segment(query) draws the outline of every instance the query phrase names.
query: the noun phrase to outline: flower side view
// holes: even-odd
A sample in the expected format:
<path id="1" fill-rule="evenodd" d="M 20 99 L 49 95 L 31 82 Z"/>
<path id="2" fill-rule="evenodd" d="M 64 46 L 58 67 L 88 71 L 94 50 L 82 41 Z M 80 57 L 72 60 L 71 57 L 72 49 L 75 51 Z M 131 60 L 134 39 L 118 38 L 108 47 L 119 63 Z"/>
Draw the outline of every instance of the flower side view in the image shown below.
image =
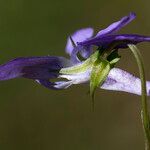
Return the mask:
<path id="1" fill-rule="evenodd" d="M 69 87 L 74 84 L 90 84 L 90 94 L 93 100 L 94 98 L 95 89 L 99 88 L 107 90 L 120 91 L 141 95 L 141 118 L 143 126 L 145 137 L 145 150 L 150 150 L 150 124 L 146 96 L 150 96 L 150 81 L 146 81 L 145 78 L 144 66 L 142 60 L 140 52 L 135 45 L 141 42 L 150 42 L 150 36 L 146 36 L 134 34 L 117 34 L 118 31 L 132 21 L 136 17 L 134 13 L 130 13 L 129 15 L 122 18 L 118 21 L 112 24 L 105 29 L 102 30 L 97 33 L 96 36 L 93 36 L 94 30 L 91 28 L 87 28 L 79 30 L 69 36 L 67 41 L 66 48 L 66 53 L 70 55 L 70 60 L 63 57 L 57 56 L 28 57 L 23 57 L 14 59 L 4 64 L 0 65 L 0 80 L 7 80 L 15 78 L 26 78 L 31 79 L 35 81 L 48 89 L 52 89 L 56 90 L 65 89 Z M 118 53 L 119 49 L 124 49 L 129 47 L 133 54 L 137 62 L 139 69 L 140 75 L 140 79 L 129 73 L 121 69 L 114 67 L 121 58 Z M 95 51 L 92 46 L 96 46 L 97 48 Z"/>
<path id="2" fill-rule="evenodd" d="M 141 95 L 141 84 L 140 79 L 134 76 L 129 73 L 118 68 L 114 68 L 114 66 L 120 59 L 120 57 L 117 50 L 120 48 L 127 48 L 129 44 L 135 44 L 146 41 L 150 42 L 150 36 L 144 36 L 132 34 L 116 34 L 116 32 L 136 18 L 134 13 L 130 13 L 128 16 L 124 17 L 119 21 L 112 24 L 105 29 L 98 32 L 96 36 L 92 37 L 94 32 L 93 28 L 87 28 L 76 31 L 75 33 L 68 37 L 66 48 L 66 52 L 70 55 L 70 60 L 63 57 L 54 56 L 32 57 L 27 57 L 17 58 L 8 62 L 4 64 L 0 65 L 0 80 L 7 80 L 21 77 L 30 79 L 34 80 L 38 83 L 50 89 L 65 89 L 74 84 L 88 83 L 93 81 L 90 85 L 94 93 L 96 87 L 99 87 L 103 89 L 110 90 L 129 92 L 134 94 Z M 150 96 L 150 82 L 147 80 L 147 95 Z M 98 48 L 96 52 L 91 48 L 95 44 Z M 50 80 L 55 78 L 60 81 L 53 82 Z M 79 53 L 84 59 L 81 60 L 78 56 Z M 60 80 L 65 77 L 68 81 Z M 98 61 L 100 57 L 100 61 Z"/>

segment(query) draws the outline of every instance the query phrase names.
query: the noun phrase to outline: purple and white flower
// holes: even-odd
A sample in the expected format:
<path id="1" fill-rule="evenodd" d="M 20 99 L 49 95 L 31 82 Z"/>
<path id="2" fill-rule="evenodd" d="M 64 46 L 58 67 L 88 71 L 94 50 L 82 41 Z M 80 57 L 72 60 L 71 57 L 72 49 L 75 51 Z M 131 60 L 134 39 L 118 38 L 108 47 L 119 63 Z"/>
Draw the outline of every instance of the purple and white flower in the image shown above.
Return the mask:
<path id="1" fill-rule="evenodd" d="M 145 36 L 133 34 L 116 34 L 116 32 L 133 20 L 135 17 L 135 13 L 130 13 L 129 16 L 124 17 L 119 21 L 112 24 L 105 29 L 98 32 L 96 36 L 92 37 L 94 32 L 93 28 L 87 28 L 79 30 L 70 36 L 68 39 L 66 47 L 66 52 L 71 56 L 70 60 L 63 57 L 54 56 L 32 57 L 27 57 L 17 58 L 8 62 L 4 64 L 0 65 L 0 80 L 7 80 L 15 78 L 26 78 L 34 80 L 45 87 L 51 89 L 65 89 L 74 84 L 80 84 L 84 83 L 89 84 L 92 70 L 92 66 L 95 60 L 90 58 L 94 55 L 94 53 L 92 48 L 93 44 L 104 49 L 109 48 L 112 43 L 116 43 L 113 49 L 126 48 L 128 47 L 128 44 L 137 44 L 137 43 L 150 41 L 150 36 Z M 106 79 L 103 84 L 99 85 L 102 89 L 118 91 L 122 91 L 139 95 L 141 95 L 141 83 L 140 79 L 121 69 L 112 67 L 109 72 Z M 148 80 L 146 84 L 147 86 L 147 95 L 150 96 L 150 83 Z M 86 60 L 79 60 L 78 53 Z M 52 79 L 56 79 L 59 81 L 52 82 Z M 73 45 L 71 39 L 73 40 L 76 46 Z M 68 81 L 64 81 L 64 77 Z"/>

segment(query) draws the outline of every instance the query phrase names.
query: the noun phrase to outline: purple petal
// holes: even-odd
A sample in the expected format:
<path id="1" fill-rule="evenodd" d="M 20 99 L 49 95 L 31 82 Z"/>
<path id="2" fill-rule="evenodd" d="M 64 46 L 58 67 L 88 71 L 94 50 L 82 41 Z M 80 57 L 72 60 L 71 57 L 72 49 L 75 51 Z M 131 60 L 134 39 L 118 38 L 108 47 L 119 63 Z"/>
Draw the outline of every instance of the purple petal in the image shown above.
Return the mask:
<path id="1" fill-rule="evenodd" d="M 123 44 L 119 44 L 115 47 L 120 48 L 126 48 L 127 46 L 127 44 L 136 44 L 142 42 L 149 42 L 150 40 L 150 36 L 145 36 L 133 34 L 121 34 L 119 35 L 110 35 L 102 37 L 96 37 L 89 40 L 83 41 L 85 42 L 78 43 L 79 45 L 84 46 L 94 45 L 101 46 L 104 48 L 108 48 L 106 47 L 113 42 L 121 41 L 125 41 L 125 43 Z"/>
<path id="2" fill-rule="evenodd" d="M 129 23 L 134 19 L 135 19 L 136 16 L 135 13 L 130 13 L 129 15 L 124 17 L 119 21 L 113 23 L 105 29 L 98 32 L 96 36 L 97 36 L 97 37 L 106 35 L 115 33 L 125 26 Z"/>
<path id="3" fill-rule="evenodd" d="M 141 95 L 141 80 L 138 78 L 129 73 L 118 68 L 112 68 L 106 80 L 102 86 L 100 87 L 103 89 L 117 91 L 122 91 L 135 94 L 140 95 Z M 146 82 L 147 88 L 147 95 L 150 96 L 150 82 L 148 81 Z"/>
<path id="4" fill-rule="evenodd" d="M 55 88 L 55 83 L 48 81 L 50 80 L 43 79 L 39 79 L 35 81 L 46 88 L 54 90 L 60 90 L 57 88 Z"/>
<path id="5" fill-rule="evenodd" d="M 87 58 L 91 55 L 93 51 L 91 46 L 84 46 L 78 45 L 78 46 L 74 48 L 71 54 L 71 60 L 74 64 L 82 62 L 79 60 L 77 53 L 78 55 L 78 51 L 83 58 Z"/>
<path id="6" fill-rule="evenodd" d="M 91 28 L 83 28 L 85 29 L 81 29 L 77 31 L 71 35 L 72 38 L 76 45 L 78 43 L 76 42 L 81 42 L 91 37 L 92 37 L 94 30 Z M 72 44 L 71 39 L 70 41 L 70 37 L 69 36 L 67 42 L 66 47 L 66 51 L 70 56 L 72 52 L 74 48 L 74 46 Z"/>
<path id="7" fill-rule="evenodd" d="M 58 71 L 63 67 L 66 67 L 70 65 L 70 61 L 62 57 L 55 57 L 45 56 L 43 57 L 34 57 L 18 58 L 10 61 L 2 65 L 0 65 L 0 80 L 7 80 L 15 78 L 22 77 L 33 79 L 47 79 L 56 77 L 58 75 Z"/>

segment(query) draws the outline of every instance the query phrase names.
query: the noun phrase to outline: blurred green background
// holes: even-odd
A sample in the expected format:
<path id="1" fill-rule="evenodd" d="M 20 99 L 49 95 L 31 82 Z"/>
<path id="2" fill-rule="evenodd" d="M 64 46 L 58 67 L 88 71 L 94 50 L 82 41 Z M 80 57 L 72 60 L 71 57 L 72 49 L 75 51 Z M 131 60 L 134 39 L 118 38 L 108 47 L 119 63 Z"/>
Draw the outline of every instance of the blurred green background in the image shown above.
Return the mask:
<path id="1" fill-rule="evenodd" d="M 90 98 L 88 94 L 89 86 L 78 85 L 62 91 L 51 91 L 37 84 L 30 80 L 24 79 L 16 79 L 14 80 L 0 82 L 0 149 L 3 150 L 121 150 L 140 150 L 144 149 L 144 139 L 140 116 L 140 97 L 138 96 L 121 92 L 114 92 L 101 90 L 97 90 L 95 104 L 95 112 L 91 113 Z M 96 31 L 104 28 L 113 22 L 128 14 L 131 11 L 136 12 L 137 16 L 136 20 L 120 31 L 123 33 L 135 33 L 139 34 L 150 35 L 150 0 L 106 0 L 75 0 L 77 1 L 66 0 L 0 0 L 0 63 L 3 63 L 10 59 L 21 56 L 34 56 L 57 55 L 62 55 L 68 57 L 64 52 L 67 36 L 79 28 L 88 27 L 94 27 Z M 129 50 L 121 50 L 122 59 L 119 63 L 118 66 L 138 76 L 138 70 L 134 59 Z M 147 79 L 150 79 L 149 57 L 150 53 L 150 43 L 143 43 L 138 46 L 141 50 L 144 58 Z"/>

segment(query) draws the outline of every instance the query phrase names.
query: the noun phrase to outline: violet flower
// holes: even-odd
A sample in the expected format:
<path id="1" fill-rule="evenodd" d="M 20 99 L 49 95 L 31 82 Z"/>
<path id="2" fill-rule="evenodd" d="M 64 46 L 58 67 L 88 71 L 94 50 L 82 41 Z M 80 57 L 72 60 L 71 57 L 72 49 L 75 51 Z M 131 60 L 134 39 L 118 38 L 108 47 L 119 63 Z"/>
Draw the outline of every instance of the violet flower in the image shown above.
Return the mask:
<path id="1" fill-rule="evenodd" d="M 96 45 L 101 48 L 106 49 L 115 41 L 126 41 L 125 43 L 116 45 L 113 49 L 123 48 L 127 47 L 127 44 L 135 44 L 146 41 L 150 41 L 150 37 L 137 35 L 127 34 L 120 35 L 112 34 L 119 30 L 126 25 L 136 17 L 132 12 L 129 16 L 123 18 L 119 21 L 114 23 L 105 29 L 99 32 L 95 37 L 91 38 L 93 34 L 93 29 L 91 28 L 82 29 L 76 32 L 72 35 L 68 39 L 66 47 L 66 52 L 71 56 L 70 60 L 63 57 L 54 56 L 32 57 L 24 57 L 15 59 L 8 62 L 4 64 L 0 65 L 0 80 L 7 80 L 15 78 L 26 78 L 34 80 L 38 83 L 50 89 L 65 89 L 74 84 L 89 83 L 91 79 L 92 70 L 95 62 L 98 57 L 95 52 L 94 54 L 92 49 L 92 45 Z M 141 95 L 141 84 L 140 79 L 134 76 L 129 73 L 118 68 L 114 68 L 115 63 L 119 60 L 118 56 L 111 60 L 112 61 L 107 60 L 110 66 L 100 85 L 98 80 L 99 87 L 103 89 L 110 90 L 129 92 L 134 94 Z M 150 95 L 150 82 L 147 80 L 147 95 Z M 77 55 L 78 51 L 85 60 L 81 60 Z M 57 79 L 58 81 L 52 82 L 52 79 Z M 64 82 L 64 78 L 68 80 Z M 76 47 L 73 47 L 75 43 Z"/>

